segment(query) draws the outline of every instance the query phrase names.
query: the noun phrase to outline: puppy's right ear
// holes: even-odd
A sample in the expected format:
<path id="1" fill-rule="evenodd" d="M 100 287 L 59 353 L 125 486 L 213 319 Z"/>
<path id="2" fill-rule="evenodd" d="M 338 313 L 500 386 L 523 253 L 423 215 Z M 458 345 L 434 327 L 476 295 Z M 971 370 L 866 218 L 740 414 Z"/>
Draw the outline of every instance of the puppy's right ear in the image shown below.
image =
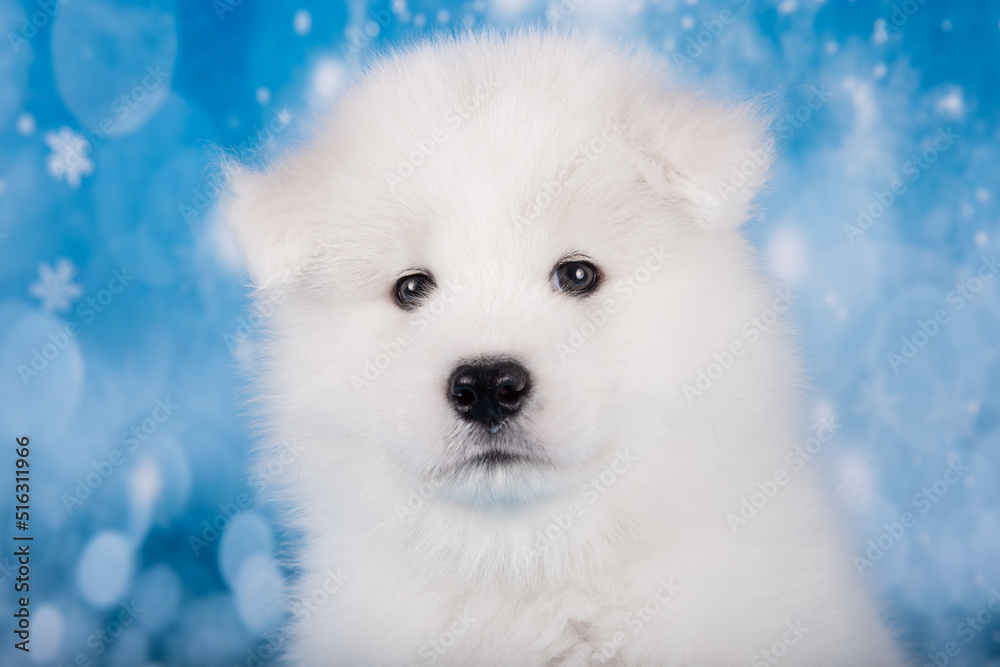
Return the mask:
<path id="1" fill-rule="evenodd" d="M 245 259 L 250 276 L 258 290 L 285 287 L 295 282 L 319 251 L 315 231 L 308 221 L 296 215 L 295 207 L 287 205 L 295 199 L 295 185 L 282 175 L 283 170 L 254 171 L 236 161 L 227 161 L 222 165 L 228 188 L 222 198 L 222 209 L 225 222 L 234 235 Z"/>
<path id="2" fill-rule="evenodd" d="M 650 121 L 636 123 L 635 143 L 642 159 L 642 175 L 654 188 L 673 200 L 683 202 L 699 223 L 708 228 L 738 226 L 749 216 L 756 195 L 765 184 L 774 156 L 774 143 L 769 133 L 770 115 L 764 111 L 762 101 L 728 106 L 708 101 L 695 93 L 664 100 L 660 106 L 661 114 Z"/>

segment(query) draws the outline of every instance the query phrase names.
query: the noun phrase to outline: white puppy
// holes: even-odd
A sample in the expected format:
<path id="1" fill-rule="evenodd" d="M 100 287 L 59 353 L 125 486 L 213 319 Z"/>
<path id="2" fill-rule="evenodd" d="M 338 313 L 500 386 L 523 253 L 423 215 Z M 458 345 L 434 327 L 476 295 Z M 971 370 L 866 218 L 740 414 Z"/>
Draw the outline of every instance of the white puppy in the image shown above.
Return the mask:
<path id="1" fill-rule="evenodd" d="M 816 428 L 801 420 L 799 361 L 787 331 L 789 294 L 760 276 L 751 246 L 738 230 L 769 167 L 771 149 L 764 121 L 751 105 L 723 106 L 669 83 L 652 58 L 581 38 L 529 31 L 506 36 L 491 34 L 427 43 L 380 61 L 348 92 L 313 141 L 258 172 L 232 167 L 228 212 L 261 299 L 277 304 L 256 383 L 265 436 L 264 460 L 280 471 L 291 525 L 303 532 L 290 661 L 299 665 L 892 665 L 902 662 L 852 565 L 848 544 L 815 478 L 817 471 L 793 452 Z M 836 426 L 828 423 L 817 434 L 825 441 Z"/>

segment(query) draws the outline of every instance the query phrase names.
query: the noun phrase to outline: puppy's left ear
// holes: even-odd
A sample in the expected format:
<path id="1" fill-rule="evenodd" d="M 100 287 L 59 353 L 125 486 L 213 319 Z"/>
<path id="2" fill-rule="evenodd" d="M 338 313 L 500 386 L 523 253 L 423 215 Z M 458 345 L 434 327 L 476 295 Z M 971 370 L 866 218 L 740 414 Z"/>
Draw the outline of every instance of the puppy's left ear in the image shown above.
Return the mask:
<path id="1" fill-rule="evenodd" d="M 307 200 L 307 193 L 298 193 L 301 184 L 276 167 L 264 172 L 254 171 L 235 160 L 224 162 L 223 167 L 227 188 L 221 203 L 226 224 L 237 240 L 255 287 L 259 289 L 280 289 L 294 284 L 303 274 L 318 253 L 320 247 L 317 231 L 305 212 L 297 209 L 297 203 Z"/>
<path id="2" fill-rule="evenodd" d="M 771 119 L 758 104 L 747 103 L 730 107 L 706 101 L 695 95 L 681 96 L 661 102 L 661 113 L 657 119 L 637 119 L 633 136 L 634 148 L 640 156 L 640 167 L 643 178 L 666 197 L 684 205 L 699 223 L 709 228 L 738 226 L 749 217 L 754 199 L 766 182 L 774 157 L 774 142 L 769 133 Z"/>

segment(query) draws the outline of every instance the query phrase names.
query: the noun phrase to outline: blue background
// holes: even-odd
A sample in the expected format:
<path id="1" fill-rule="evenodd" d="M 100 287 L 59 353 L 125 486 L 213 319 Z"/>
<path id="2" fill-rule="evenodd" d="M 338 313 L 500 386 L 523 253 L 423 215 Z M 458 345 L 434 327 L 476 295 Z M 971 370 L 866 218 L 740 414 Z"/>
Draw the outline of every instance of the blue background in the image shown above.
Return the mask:
<path id="1" fill-rule="evenodd" d="M 302 0 L 128 3 L 111 0 L 0 2 L 0 434 L 4 470 L 13 470 L 14 436 L 28 434 L 32 444 L 32 590 L 33 650 L 29 659 L 13 649 L 13 473 L 0 483 L 2 664 L 252 665 L 282 642 L 280 551 L 289 539 L 251 495 L 269 479 L 248 479 L 244 467 L 252 442 L 241 408 L 239 373 L 263 316 L 248 309 L 239 260 L 219 223 L 213 162 L 220 148 L 252 153 L 308 136 L 310 114 L 329 105 L 367 59 L 395 43 L 464 25 L 540 23 L 596 27 L 608 35 L 642 39 L 672 58 L 680 76 L 731 94 L 768 94 L 784 118 L 775 178 L 748 230 L 772 271 L 791 287 L 813 377 L 815 410 L 841 426 L 818 455 L 856 529 L 859 558 L 882 542 L 862 577 L 890 606 L 923 663 L 953 640 L 960 651 L 948 664 L 1000 664 L 1000 617 L 968 634 L 957 624 L 984 609 L 1000 586 L 1000 282 L 982 261 L 1000 252 L 998 97 L 1000 90 L 1000 5 L 985 1 L 943 2 L 581 0 L 548 6 L 536 0 L 335 4 Z M 882 535 L 905 511 L 917 516 L 902 536 Z M 935 498 L 925 512 L 913 498 L 926 487 Z M 950 466 L 965 471 L 955 485 L 944 481 Z M 941 310 L 943 324 L 927 324 Z"/>

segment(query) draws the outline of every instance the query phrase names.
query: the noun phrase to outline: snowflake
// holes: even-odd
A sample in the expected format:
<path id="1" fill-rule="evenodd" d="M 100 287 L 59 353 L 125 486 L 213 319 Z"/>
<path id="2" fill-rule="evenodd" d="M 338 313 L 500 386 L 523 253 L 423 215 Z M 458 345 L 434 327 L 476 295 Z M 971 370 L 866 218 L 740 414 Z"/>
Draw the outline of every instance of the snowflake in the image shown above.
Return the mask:
<path id="1" fill-rule="evenodd" d="M 854 407 L 855 411 L 868 413 L 872 421 L 872 426 L 876 429 L 883 423 L 888 425 L 894 433 L 898 434 L 902 432 L 902 426 L 896 414 L 896 406 L 904 400 L 904 396 L 900 394 L 889 394 L 887 377 L 884 372 L 879 372 L 867 382 L 859 382 L 859 391 L 861 399 Z"/>
<path id="2" fill-rule="evenodd" d="M 46 263 L 39 264 L 39 281 L 30 285 L 29 290 L 30 295 L 41 300 L 44 309 L 49 312 L 58 311 L 68 311 L 72 301 L 80 297 L 83 292 L 82 287 L 71 281 L 76 274 L 76 269 L 70 260 L 62 258 L 56 262 L 56 266 L 52 267 Z"/>
<path id="3" fill-rule="evenodd" d="M 942 422 L 949 447 L 957 440 L 971 434 L 972 426 L 980 409 L 980 403 L 974 399 L 970 399 L 957 378 L 950 387 L 937 380 L 932 381 L 935 394 L 931 410 L 926 416 L 926 421 L 931 424 Z"/>
<path id="4" fill-rule="evenodd" d="M 81 182 L 81 175 L 89 175 L 94 171 L 94 165 L 88 156 L 91 146 L 84 136 L 73 132 L 71 128 L 63 126 L 58 132 L 46 132 L 45 140 L 52 151 L 46 158 L 49 173 L 56 180 L 61 182 L 65 178 L 70 187 L 77 188 Z"/>

